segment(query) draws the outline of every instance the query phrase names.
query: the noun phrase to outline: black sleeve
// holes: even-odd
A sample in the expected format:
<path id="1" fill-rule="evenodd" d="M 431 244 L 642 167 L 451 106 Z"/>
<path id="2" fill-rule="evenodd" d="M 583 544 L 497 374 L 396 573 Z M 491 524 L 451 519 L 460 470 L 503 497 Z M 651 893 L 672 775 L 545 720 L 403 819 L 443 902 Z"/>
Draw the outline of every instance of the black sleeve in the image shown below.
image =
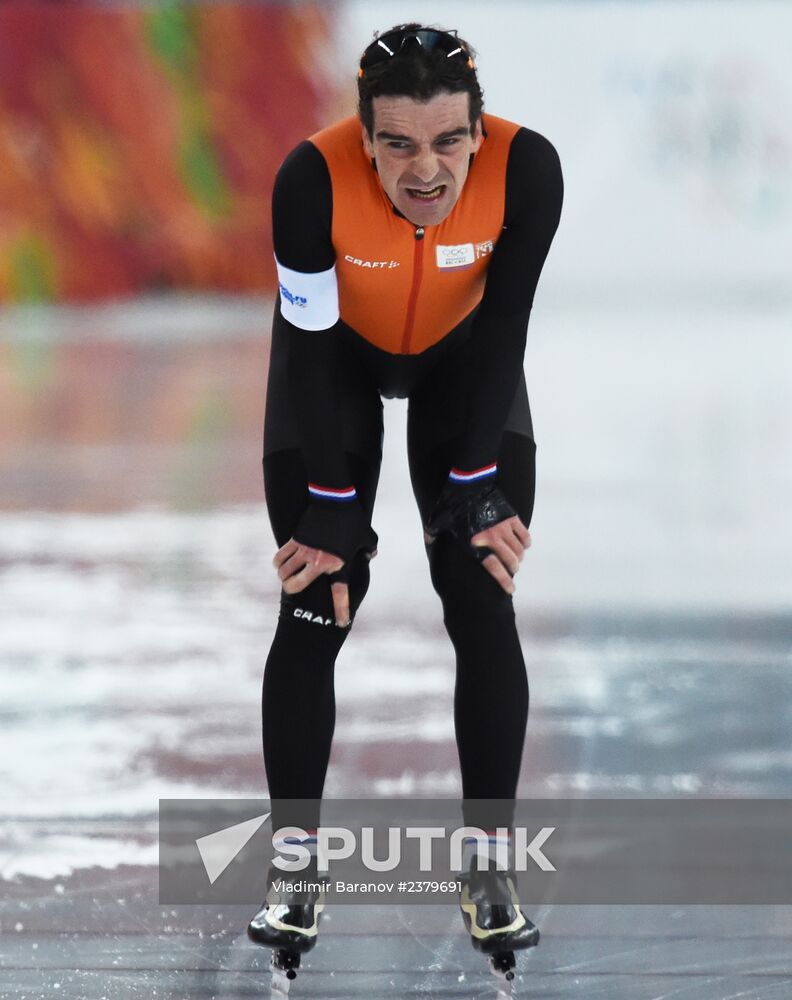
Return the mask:
<path id="1" fill-rule="evenodd" d="M 558 155 L 552 144 L 538 133 L 522 127 L 514 136 L 507 165 L 504 228 L 490 261 L 484 295 L 473 326 L 473 377 L 465 437 L 455 461 L 455 468 L 466 471 L 480 469 L 495 461 L 504 426 L 522 373 L 528 321 L 538 281 L 560 218 L 563 196 L 563 179 Z"/>
<path id="2" fill-rule="evenodd" d="M 332 241 L 332 186 L 326 162 L 317 147 L 307 140 L 299 144 L 285 159 L 276 176 L 273 192 L 272 212 L 273 245 L 276 258 L 285 267 L 305 273 L 315 273 L 327 270 L 336 262 Z"/>
<path id="3" fill-rule="evenodd" d="M 308 331 L 299 328 L 283 318 L 288 334 L 288 386 L 290 394 L 301 403 L 295 408 L 304 458 L 310 482 L 329 489 L 345 489 L 352 485 L 342 446 L 335 373 L 337 358 L 338 324 L 326 330 Z M 335 264 L 335 254 L 332 244 L 332 185 L 324 157 L 312 143 L 304 141 L 289 154 L 276 176 L 272 205 L 273 245 L 278 262 L 291 270 L 307 273 L 325 272 Z"/>

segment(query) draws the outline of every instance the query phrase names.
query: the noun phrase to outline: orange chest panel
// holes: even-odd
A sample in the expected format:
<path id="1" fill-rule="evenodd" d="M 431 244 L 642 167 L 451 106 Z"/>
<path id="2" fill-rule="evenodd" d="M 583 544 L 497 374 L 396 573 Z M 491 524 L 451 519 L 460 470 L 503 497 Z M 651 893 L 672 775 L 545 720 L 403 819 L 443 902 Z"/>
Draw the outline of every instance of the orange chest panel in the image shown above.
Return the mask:
<path id="1" fill-rule="evenodd" d="M 358 118 L 349 118 L 311 137 L 328 164 L 333 194 L 332 240 L 335 251 L 341 320 L 377 347 L 392 354 L 418 354 L 437 343 L 466 317 L 482 299 L 489 260 L 503 228 L 506 170 L 510 143 L 519 126 L 486 114 L 483 119 L 487 135 L 474 159 L 460 197 L 447 219 L 438 226 L 426 226 L 422 240 L 416 237 L 416 226 L 395 212 L 362 145 Z"/>

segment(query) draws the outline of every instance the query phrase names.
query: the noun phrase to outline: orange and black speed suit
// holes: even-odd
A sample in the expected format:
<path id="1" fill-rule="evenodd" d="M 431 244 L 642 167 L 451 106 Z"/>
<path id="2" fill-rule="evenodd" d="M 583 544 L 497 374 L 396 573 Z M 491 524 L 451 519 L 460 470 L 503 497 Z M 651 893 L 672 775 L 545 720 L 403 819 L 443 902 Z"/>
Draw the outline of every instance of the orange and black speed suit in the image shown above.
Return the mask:
<path id="1" fill-rule="evenodd" d="M 557 152 L 542 135 L 502 119 L 483 115 L 484 138 L 453 211 L 439 226 L 416 227 L 391 205 L 363 148 L 358 119 L 350 118 L 304 141 L 287 157 L 277 177 L 273 199 L 273 236 L 281 289 L 274 320 L 264 444 L 265 489 L 272 526 L 279 546 L 292 537 L 334 552 L 333 538 L 300 538 L 300 524 L 317 505 L 371 519 L 381 458 L 382 397 L 408 397 L 408 449 L 412 484 L 424 524 L 448 478 L 464 483 L 493 475 L 526 526 L 531 518 L 534 490 L 534 440 L 523 372 L 526 329 L 538 279 L 559 221 L 564 186 Z M 514 796 L 527 716 L 528 690 L 510 598 L 453 538 L 440 536 L 428 551 L 433 583 L 443 602 L 444 620 L 457 654 L 455 718 L 465 796 L 479 799 Z M 333 663 L 347 632 L 334 626 L 329 584 L 325 576 L 294 597 L 283 597 L 278 628 L 265 673 L 263 706 L 265 758 L 271 797 L 320 798 L 334 726 Z M 368 563 L 361 553 L 348 565 L 352 612 L 360 605 L 368 585 Z M 301 736 L 293 733 L 293 713 L 282 710 L 292 699 L 301 707 Z"/>

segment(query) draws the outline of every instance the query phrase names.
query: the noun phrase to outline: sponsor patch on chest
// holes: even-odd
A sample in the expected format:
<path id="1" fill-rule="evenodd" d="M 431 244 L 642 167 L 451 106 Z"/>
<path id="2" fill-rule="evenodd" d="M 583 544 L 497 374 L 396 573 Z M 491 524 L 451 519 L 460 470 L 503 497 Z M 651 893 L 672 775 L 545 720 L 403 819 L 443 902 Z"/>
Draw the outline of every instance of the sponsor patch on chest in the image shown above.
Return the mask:
<path id="1" fill-rule="evenodd" d="M 477 243 L 472 242 L 456 245 L 436 245 L 436 257 L 437 267 L 442 270 L 466 268 L 470 266 L 480 259 L 492 253 L 494 246 L 494 240 L 487 240 Z"/>
<path id="2" fill-rule="evenodd" d="M 376 269 L 392 269 L 400 266 L 400 262 L 395 260 L 376 261 L 366 260 L 355 257 L 351 254 L 347 254 L 343 257 L 345 261 L 358 267 Z"/>

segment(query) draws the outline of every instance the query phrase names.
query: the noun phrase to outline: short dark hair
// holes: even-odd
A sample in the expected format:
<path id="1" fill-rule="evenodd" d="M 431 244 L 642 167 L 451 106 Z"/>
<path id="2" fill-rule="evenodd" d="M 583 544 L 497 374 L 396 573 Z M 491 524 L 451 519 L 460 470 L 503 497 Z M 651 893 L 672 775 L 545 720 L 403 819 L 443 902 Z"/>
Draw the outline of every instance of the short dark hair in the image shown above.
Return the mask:
<path id="1" fill-rule="evenodd" d="M 472 135 L 483 108 L 483 93 L 474 67 L 469 66 L 467 60 L 460 58 L 447 58 L 443 52 L 425 49 L 416 43 L 407 47 L 392 57 L 367 69 L 358 79 L 358 114 L 369 136 L 373 138 L 374 119 L 373 98 L 380 96 L 406 96 L 422 102 L 428 101 L 440 93 L 457 93 L 464 92 L 469 94 L 469 121 Z M 389 31 L 445 30 L 414 23 L 393 26 Z M 459 42 L 473 60 L 476 53 L 468 43 L 460 37 Z M 389 32 L 375 33 L 375 39 Z"/>

